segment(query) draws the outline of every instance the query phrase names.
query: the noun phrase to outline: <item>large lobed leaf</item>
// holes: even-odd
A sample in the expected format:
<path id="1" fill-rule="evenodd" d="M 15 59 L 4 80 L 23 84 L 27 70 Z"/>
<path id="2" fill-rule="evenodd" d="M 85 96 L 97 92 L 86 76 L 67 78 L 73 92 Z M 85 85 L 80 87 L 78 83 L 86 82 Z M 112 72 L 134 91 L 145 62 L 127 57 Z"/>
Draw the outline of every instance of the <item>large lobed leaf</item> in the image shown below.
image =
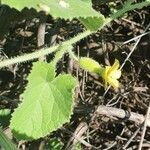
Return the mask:
<path id="1" fill-rule="evenodd" d="M 2 4 L 5 4 L 17 9 L 17 10 L 21 10 L 26 7 L 30 8 L 34 8 L 37 10 L 41 10 L 45 11 L 53 16 L 53 18 L 60 18 L 72 20 L 74 18 L 75 18 L 79 19 L 84 26 L 89 30 L 93 31 L 97 31 L 100 27 L 101 29 L 105 21 L 105 19 L 103 15 L 93 9 L 92 6 L 91 0 L 2 0 Z"/>
<path id="2" fill-rule="evenodd" d="M 29 76 L 28 77 L 28 84 L 25 91 L 22 96 L 23 100 L 23 101 L 13 114 L 10 127 L 15 135 L 18 139 L 25 139 L 30 140 L 39 138 L 45 136 L 58 128 L 69 120 L 72 113 L 73 99 L 74 93 L 73 91 L 77 83 L 75 79 L 70 75 L 60 75 L 55 78 L 55 73 L 54 66 L 51 64 L 43 62 L 35 62 L 37 63 L 33 63 L 33 67 L 31 72 Z"/>
<path id="3" fill-rule="evenodd" d="M 92 5 L 91 0 L 2 0 L 2 4 L 6 4 L 10 6 L 11 7 L 15 8 L 19 10 L 21 10 L 25 7 L 32 8 L 34 8 L 38 10 L 42 9 L 47 11 L 55 18 L 59 18 L 70 19 L 82 17 L 84 18 L 89 17 L 99 17 L 99 13 L 92 9 Z"/>

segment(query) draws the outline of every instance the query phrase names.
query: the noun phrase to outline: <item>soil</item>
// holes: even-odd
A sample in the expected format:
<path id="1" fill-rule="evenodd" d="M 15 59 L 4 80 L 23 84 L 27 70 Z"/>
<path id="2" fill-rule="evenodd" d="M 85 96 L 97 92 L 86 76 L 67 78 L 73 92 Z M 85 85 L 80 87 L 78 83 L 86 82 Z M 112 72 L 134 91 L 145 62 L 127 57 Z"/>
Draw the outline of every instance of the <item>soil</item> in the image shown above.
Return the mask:
<path id="1" fill-rule="evenodd" d="M 77 149 L 77 146 L 84 150 L 93 149 L 104 150 L 108 149 L 115 150 L 120 150 L 126 147 L 129 150 L 137 150 L 139 145 L 143 131 L 143 125 L 139 125 L 127 119 L 120 119 L 115 117 L 96 114 L 95 112 L 99 105 L 109 106 L 126 110 L 139 114 L 146 115 L 150 101 L 150 34 L 147 35 L 143 36 L 129 59 L 125 64 L 122 70 L 122 75 L 120 79 L 120 88 L 117 90 L 110 88 L 106 94 L 103 84 L 103 81 L 96 76 L 83 70 L 70 60 L 67 54 L 62 58 L 57 70 L 58 74 L 63 72 L 70 73 L 78 79 L 79 85 L 75 102 L 74 113 L 71 118 L 70 122 L 65 124 L 59 129 L 46 137 L 30 142 L 17 142 L 15 138 L 11 134 L 8 127 L 9 123 L 5 126 L 4 131 L 18 145 L 19 149 L 48 149 L 49 140 L 56 139 L 62 142 L 62 149 Z M 80 56 L 86 56 L 94 59 L 104 65 L 112 65 L 115 59 L 119 60 L 122 65 L 135 44 L 135 41 L 123 44 L 128 40 L 141 35 L 150 23 L 150 7 L 147 7 L 140 10 L 136 10 L 129 12 L 123 17 L 112 22 L 102 30 L 78 42 L 74 47 L 73 51 Z M 4 22 L 0 22 L 0 57 L 1 61 L 5 59 L 31 52 L 38 48 L 37 40 L 38 28 L 41 22 L 39 21 L 43 13 L 38 13 L 33 10 L 25 10 L 19 17 L 15 19 L 16 11 L 13 15 L 11 11 L 7 6 L 6 11 L 11 13 L 11 17 Z M 26 79 L 32 67 L 32 62 L 19 63 L 0 70 L 0 109 L 9 108 L 12 112 L 20 102 L 19 94 L 22 94 L 27 83 Z M 53 20 L 51 16 L 46 16 L 46 31 L 44 45 L 40 45 L 43 47 L 48 47 L 56 44 L 71 38 L 84 30 L 82 25 L 76 20 L 70 21 L 66 21 L 59 19 Z M 100 4 L 95 0 L 93 3 L 95 9 L 101 12 L 107 17 L 109 10 L 107 3 Z M 145 135 L 142 149 L 146 150 L 150 149 L 150 129 L 148 126 Z M 52 59 L 53 55 L 45 57 L 49 63 Z M 83 139 L 77 142 L 76 140 L 71 137 L 76 136 Z M 25 14 L 26 12 L 31 14 L 28 18 Z M 3 20 L 2 16 L 0 16 L 0 20 Z M 145 31 L 149 32 L 150 28 Z M 131 141 L 129 139 L 133 137 Z M 52 45 L 52 40 L 54 41 Z"/>

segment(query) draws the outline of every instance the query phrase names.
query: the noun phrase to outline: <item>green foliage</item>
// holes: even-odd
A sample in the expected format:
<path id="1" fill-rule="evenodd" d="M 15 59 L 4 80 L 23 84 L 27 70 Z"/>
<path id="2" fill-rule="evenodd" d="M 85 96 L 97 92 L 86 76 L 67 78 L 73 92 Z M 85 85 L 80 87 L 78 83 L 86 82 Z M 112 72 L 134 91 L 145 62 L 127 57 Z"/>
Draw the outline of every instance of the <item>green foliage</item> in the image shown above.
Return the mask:
<path id="1" fill-rule="evenodd" d="M 91 0 L 51 0 L 42 0 L 44 1 L 36 0 L 32 1 L 28 0 L 24 1 L 12 0 L 14 1 L 6 0 L 2 0 L 2 3 L 5 4 L 9 5 L 9 6 L 18 9 L 16 10 L 21 10 L 25 7 L 31 8 L 35 8 L 37 10 L 42 10 L 49 14 L 53 16 L 53 18 L 60 18 L 72 20 L 74 18 L 76 18 L 80 20 L 86 28 L 92 31 L 97 31 L 104 23 L 104 16 L 93 9 L 92 6 Z M 93 22 L 94 20 L 94 24 Z"/>
<path id="2" fill-rule="evenodd" d="M 73 146 L 73 150 L 82 150 L 81 145 L 82 144 L 78 142 L 74 145 Z"/>
<path id="3" fill-rule="evenodd" d="M 3 149 L 4 148 L 6 150 L 17 150 L 17 149 L 14 144 L 10 141 L 10 138 L 9 140 L 3 132 L 1 128 L 0 129 L 0 147 L 1 145 Z"/>
<path id="4" fill-rule="evenodd" d="M 28 84 L 25 91 L 22 96 L 23 100 L 23 101 L 13 114 L 10 127 L 15 135 L 18 139 L 24 139 L 31 140 L 46 136 L 46 135 L 55 130 L 61 126 L 68 121 L 69 121 L 70 115 L 72 114 L 73 100 L 73 95 L 74 97 L 73 91 L 75 87 L 77 84 L 75 79 L 70 75 L 60 75 L 55 78 L 55 70 L 54 66 L 48 63 L 42 62 L 35 62 L 37 63 L 33 63 L 33 67 L 31 73 L 28 77 Z"/>
<path id="5" fill-rule="evenodd" d="M 4 128 L 8 126 L 9 125 L 9 121 L 11 117 L 11 110 L 9 109 L 1 109 L 0 112 L 0 126 L 2 126 Z"/>
<path id="6" fill-rule="evenodd" d="M 132 10 L 136 9 L 140 9 L 146 6 L 149 6 L 150 4 L 150 0 L 145 1 L 138 3 L 134 3 L 133 4 L 134 0 L 127 0 L 124 4 L 122 8 L 115 13 L 111 15 L 112 20 L 116 19 L 117 18 L 122 16 L 123 14 L 124 16 L 124 12 L 125 13 Z"/>
<path id="7" fill-rule="evenodd" d="M 27 0 L 23 1 L 19 0 L 2 0 L 2 3 L 5 4 L 10 5 L 8 6 L 13 7 L 19 10 L 21 10 L 25 7 L 31 8 L 31 7 L 36 9 L 38 10 L 42 9 L 46 11 L 48 10 L 48 14 L 49 13 L 55 18 L 59 18 L 70 19 L 82 17 L 84 18 L 89 17 L 95 17 L 95 16 L 99 17 L 99 13 L 97 12 L 93 9 L 92 8 L 91 0 L 42 0 L 44 1 L 38 0 Z"/>
<path id="8" fill-rule="evenodd" d="M 60 140 L 56 138 L 51 138 L 53 139 L 50 139 L 44 148 L 46 150 L 61 150 L 63 148 L 63 144 Z"/>
<path id="9" fill-rule="evenodd" d="M 21 10 L 25 7 L 33 8 L 31 7 L 35 8 L 38 8 L 37 5 L 38 4 L 41 2 L 38 0 L 31 0 L 33 1 L 27 0 L 20 1 L 16 0 L 1 0 L 1 4 L 5 4 L 10 6 L 11 7 L 18 9 L 16 10 Z"/>
<path id="10" fill-rule="evenodd" d="M 88 30 L 93 31 L 97 31 L 99 29 L 103 29 L 101 28 L 105 25 L 105 21 L 106 21 L 104 16 L 102 15 L 98 16 L 100 17 L 92 17 L 94 18 L 90 17 L 84 18 L 79 18 L 80 21 Z"/>

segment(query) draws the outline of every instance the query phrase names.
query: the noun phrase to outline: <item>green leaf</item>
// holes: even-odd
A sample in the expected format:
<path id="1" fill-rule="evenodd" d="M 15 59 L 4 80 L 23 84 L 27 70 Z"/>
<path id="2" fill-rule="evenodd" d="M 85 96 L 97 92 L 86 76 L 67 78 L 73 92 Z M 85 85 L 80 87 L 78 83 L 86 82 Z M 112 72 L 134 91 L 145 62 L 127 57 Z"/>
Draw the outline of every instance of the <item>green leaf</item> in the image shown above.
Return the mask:
<path id="1" fill-rule="evenodd" d="M 1 128 L 0 129 L 0 146 L 1 146 L 6 150 L 17 150 L 17 149 L 13 143 L 12 143 L 8 137 L 6 137 L 6 136 L 3 132 Z"/>
<path id="2" fill-rule="evenodd" d="M 78 142 L 74 144 L 73 147 L 74 150 L 82 150 L 81 144 L 82 143 Z"/>
<path id="3" fill-rule="evenodd" d="M 91 31 L 97 31 L 98 29 L 102 29 L 102 27 L 103 27 L 105 23 L 105 19 L 103 15 L 99 15 L 99 17 L 95 17 L 91 18 L 93 17 L 81 18 L 78 19 L 86 28 L 87 29 Z"/>
<path id="4" fill-rule="evenodd" d="M 51 138 L 53 139 L 49 139 L 48 144 L 47 142 L 44 148 L 44 150 L 59 150 L 63 149 L 63 143 L 57 138 Z"/>
<path id="5" fill-rule="evenodd" d="M 2 3 L 5 4 L 10 5 L 8 6 L 13 7 L 19 10 L 21 10 L 25 7 L 32 8 L 34 8 L 38 10 L 43 10 L 50 14 L 55 18 L 59 18 L 70 19 L 82 17 L 82 18 L 91 17 L 99 17 L 99 13 L 92 8 L 92 5 L 91 0 L 41 0 L 43 1 L 39 0 L 2 0 Z"/>
<path id="6" fill-rule="evenodd" d="M 15 135 L 18 139 L 24 139 L 31 140 L 46 136 L 46 135 L 60 127 L 65 123 L 68 122 L 72 113 L 73 101 L 74 92 L 73 91 L 75 87 L 77 84 L 75 79 L 70 75 L 69 74 L 65 75 L 60 75 L 55 78 L 55 70 L 53 65 L 48 63 L 42 62 L 35 62 L 37 63 L 33 63 L 33 67 L 31 72 L 29 76 L 28 77 L 28 84 L 25 91 L 22 96 L 23 100 L 23 101 L 13 114 L 10 127 Z"/>
<path id="7" fill-rule="evenodd" d="M 9 121 L 11 117 L 11 110 L 9 109 L 1 109 L 0 112 L 0 126 L 2 126 L 4 128 L 8 126 L 9 125 Z"/>
<path id="8" fill-rule="evenodd" d="M 120 9 L 115 13 L 114 13 L 110 16 L 112 19 L 113 20 L 117 18 L 122 16 L 123 14 L 124 16 L 124 12 L 125 13 L 132 10 L 137 9 L 142 9 L 142 8 L 150 5 L 150 0 L 145 1 L 137 3 L 132 3 L 135 1 L 133 0 L 126 0 L 128 1 L 124 1 L 126 2 L 124 3 L 122 8 Z"/>

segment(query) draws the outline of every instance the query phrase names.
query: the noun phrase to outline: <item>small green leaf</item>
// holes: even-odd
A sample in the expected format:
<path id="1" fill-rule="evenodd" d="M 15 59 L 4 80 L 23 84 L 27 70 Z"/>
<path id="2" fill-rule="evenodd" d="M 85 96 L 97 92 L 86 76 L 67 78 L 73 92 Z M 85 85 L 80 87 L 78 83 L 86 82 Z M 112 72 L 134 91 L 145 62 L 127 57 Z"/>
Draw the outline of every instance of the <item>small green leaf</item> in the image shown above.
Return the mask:
<path id="1" fill-rule="evenodd" d="M 11 117 L 11 110 L 9 109 L 1 109 L 0 112 L 0 126 L 2 126 L 4 128 L 8 126 L 9 125 L 9 121 Z"/>
<path id="2" fill-rule="evenodd" d="M 44 150 L 59 150 L 63 149 L 63 143 L 57 138 L 51 138 L 53 139 L 49 139 L 48 143 L 45 145 Z"/>
<path id="3" fill-rule="evenodd" d="M 86 28 L 87 29 L 91 31 L 97 31 L 98 29 L 102 29 L 103 25 L 104 27 L 105 21 L 105 17 L 103 15 L 99 15 L 99 17 L 94 17 L 80 18 L 78 19 Z"/>
<path id="4" fill-rule="evenodd" d="M 114 13 L 110 16 L 112 19 L 113 20 L 117 18 L 122 16 L 123 15 L 127 12 L 135 9 L 142 9 L 142 8 L 150 5 L 150 0 L 145 1 L 137 3 L 138 2 L 134 3 L 133 4 L 134 0 L 129 0 L 125 1 L 122 8 L 116 11 L 118 12 Z"/>
<path id="5" fill-rule="evenodd" d="M 16 146 L 12 143 L 8 137 L 6 137 L 6 136 L 3 132 L 1 128 L 0 129 L 0 147 L 1 145 L 3 149 L 4 148 L 6 150 L 17 150 Z"/>
<path id="6" fill-rule="evenodd" d="M 75 87 L 77 84 L 75 79 L 70 75 L 69 74 L 65 75 L 60 75 L 55 78 L 55 70 L 53 65 L 48 63 L 42 62 L 35 62 L 37 63 L 33 63 L 33 67 L 31 73 L 28 77 L 28 84 L 25 91 L 22 95 L 23 101 L 20 105 L 15 111 L 12 116 L 11 124 L 10 126 L 13 132 L 18 139 L 24 139 L 31 140 L 46 136 L 46 135 L 55 130 L 61 126 L 65 123 L 68 122 L 72 113 L 73 101 L 74 92 L 73 91 Z"/>

